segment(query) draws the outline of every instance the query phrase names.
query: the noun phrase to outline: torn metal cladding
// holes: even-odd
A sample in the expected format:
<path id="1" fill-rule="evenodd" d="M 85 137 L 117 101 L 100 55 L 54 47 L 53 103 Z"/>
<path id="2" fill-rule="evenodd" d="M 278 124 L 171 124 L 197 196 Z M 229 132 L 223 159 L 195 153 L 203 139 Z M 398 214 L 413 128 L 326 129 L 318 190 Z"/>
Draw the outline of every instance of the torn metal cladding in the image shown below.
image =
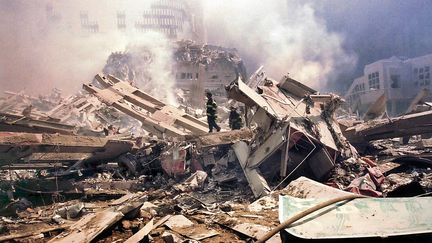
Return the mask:
<path id="1" fill-rule="evenodd" d="M 417 110 L 417 106 L 420 105 L 422 105 L 430 94 L 430 93 L 429 89 L 423 88 L 425 89 L 420 90 L 414 99 L 413 99 L 405 112 L 405 114 L 409 114 L 414 112 Z"/>
<path id="2" fill-rule="evenodd" d="M 136 88 L 129 83 L 118 79 L 112 76 L 105 77 L 100 75 L 96 75 L 95 79 L 103 88 L 99 88 L 92 84 L 84 84 L 83 88 L 90 93 L 96 96 L 102 102 L 138 120 L 143 124 L 143 128 L 148 131 L 153 133 L 161 138 L 165 134 L 169 136 L 184 138 L 186 134 L 206 134 L 208 129 L 207 124 L 197 119 L 174 107 L 163 103 L 150 95 Z"/>
<path id="3" fill-rule="evenodd" d="M 269 193 L 269 179 L 279 175 L 282 183 L 298 170 L 308 168 L 309 174 L 319 180 L 323 180 L 333 168 L 337 157 L 341 154 L 353 154 L 348 143 L 342 134 L 338 124 L 332 115 L 342 101 L 337 95 L 320 95 L 314 90 L 286 76 L 278 83 L 266 77 L 260 77 L 263 85 L 259 86 L 254 90 L 239 79 L 226 87 L 228 97 L 242 103 L 251 108 L 251 123 L 257 126 L 256 135 L 247 149 L 242 141 L 233 145 L 234 149 L 255 196 L 258 197 Z M 272 166 L 276 160 L 280 163 L 279 167 Z M 310 99 L 311 103 L 305 100 Z"/>
<path id="4" fill-rule="evenodd" d="M 369 106 L 367 111 L 365 113 L 362 118 L 365 121 L 367 121 L 375 119 L 382 117 L 385 112 L 386 112 L 387 102 L 387 96 L 384 94 L 382 94 L 382 95 L 378 97 L 376 101 Z"/>

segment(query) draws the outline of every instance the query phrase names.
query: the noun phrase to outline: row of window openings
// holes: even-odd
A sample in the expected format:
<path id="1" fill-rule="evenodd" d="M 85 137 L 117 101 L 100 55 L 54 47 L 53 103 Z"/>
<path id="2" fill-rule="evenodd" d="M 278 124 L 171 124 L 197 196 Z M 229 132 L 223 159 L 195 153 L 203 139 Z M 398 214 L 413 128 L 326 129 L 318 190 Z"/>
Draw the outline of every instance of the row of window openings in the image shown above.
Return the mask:
<path id="1" fill-rule="evenodd" d="M 428 66 L 424 66 L 426 67 L 418 68 L 414 68 L 414 72 L 415 74 L 419 73 L 428 72 L 430 71 L 430 67 Z"/>
<path id="2" fill-rule="evenodd" d="M 176 2 L 169 0 L 159 0 L 161 1 L 152 4 L 152 7 L 158 7 L 162 8 L 167 7 L 180 10 L 183 9 L 185 9 L 185 4 L 181 2 Z"/>
<path id="3" fill-rule="evenodd" d="M 143 17 L 154 16 L 167 16 L 178 19 L 183 19 L 184 17 L 183 12 L 169 10 L 161 9 L 155 9 L 151 10 L 145 11 L 143 13 Z"/>
<path id="4" fill-rule="evenodd" d="M 184 21 L 179 20 L 170 18 L 145 18 L 141 21 L 139 21 L 136 23 L 143 25 L 165 25 L 180 26 L 182 25 Z M 125 23 L 125 19 L 118 19 L 118 23 Z"/>
<path id="5" fill-rule="evenodd" d="M 184 79 L 193 79 L 193 73 L 183 73 L 179 74 L 176 74 L 176 78 L 179 79 L 177 78 Z M 199 75 L 198 73 L 195 73 L 195 78 L 198 79 Z"/>
<path id="6" fill-rule="evenodd" d="M 155 31 L 163 33 L 170 37 L 177 37 L 177 31 L 176 29 L 164 27 L 165 28 L 160 27 L 158 28 L 148 28 L 143 26 L 137 25 L 135 26 L 138 31 L 142 32 Z"/>
<path id="7" fill-rule="evenodd" d="M 144 19 L 143 23 L 138 23 L 137 21 L 137 24 L 149 24 L 162 25 L 166 25 L 181 26 L 183 23 L 183 21 L 177 20 L 175 20 L 171 18 L 144 18 Z M 89 22 L 89 18 L 87 13 L 81 13 L 80 15 L 80 19 L 82 28 L 96 30 L 91 32 L 98 32 L 99 27 L 97 22 L 95 21 Z M 126 19 L 125 15 L 119 14 L 117 16 L 117 24 L 119 29 L 125 29 L 126 27 Z"/>
<path id="8" fill-rule="evenodd" d="M 380 83 L 379 76 L 379 72 L 375 72 L 368 75 L 369 86 L 369 89 L 376 89 L 376 90 L 380 89 Z"/>
<path id="9" fill-rule="evenodd" d="M 414 72 L 417 76 L 418 73 L 418 78 L 419 80 L 415 82 L 416 85 L 425 86 L 429 85 L 431 84 L 430 77 L 430 67 L 428 66 L 423 67 L 425 68 L 416 68 L 415 67 Z M 380 88 L 379 79 L 379 72 L 375 72 L 368 75 L 369 83 L 369 89 L 378 89 Z M 391 88 L 400 88 L 400 75 L 391 75 L 390 79 L 391 81 Z M 365 87 L 364 84 L 359 84 L 355 86 L 353 94 L 359 93 L 360 92 L 365 91 Z"/>
<path id="10" fill-rule="evenodd" d="M 181 74 L 176 74 L 176 78 L 179 79 L 179 78 L 182 79 L 193 79 L 193 73 L 179 73 Z M 218 75 L 213 75 L 209 78 L 212 79 L 217 79 L 219 78 Z M 198 79 L 199 75 L 198 73 L 195 73 L 195 79 Z"/>

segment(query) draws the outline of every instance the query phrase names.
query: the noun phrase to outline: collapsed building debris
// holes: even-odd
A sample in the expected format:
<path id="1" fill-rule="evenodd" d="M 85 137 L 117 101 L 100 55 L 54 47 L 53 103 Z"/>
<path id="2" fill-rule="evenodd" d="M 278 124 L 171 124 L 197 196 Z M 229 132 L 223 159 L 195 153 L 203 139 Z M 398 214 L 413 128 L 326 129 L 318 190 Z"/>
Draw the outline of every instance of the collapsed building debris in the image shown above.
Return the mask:
<path id="1" fill-rule="evenodd" d="M 402 137 L 432 133 L 432 128 L 430 121 L 432 114 L 431 110 L 423 112 L 405 115 L 399 117 L 375 120 L 364 123 L 358 124 L 352 127 L 347 128 L 344 132 L 345 137 L 353 144 L 358 145 L 364 144 L 370 141 L 382 139 Z"/>
<path id="2" fill-rule="evenodd" d="M 62 100 L 39 116 L 15 114 L 9 110 L 1 115 L 0 154 L 0 196 L 3 207 L 0 211 L 0 240 L 36 240 L 46 242 L 170 242 L 199 241 L 208 242 L 259 241 L 286 219 L 329 198 L 370 196 L 335 204 L 298 220 L 292 227 L 268 238 L 268 242 L 323 238 L 355 238 L 406 235 L 416 237 L 420 234 L 431 234 L 430 215 L 418 213 L 432 204 L 428 197 L 418 199 L 411 196 L 425 196 L 432 191 L 430 141 L 415 137 L 405 146 L 392 137 L 429 133 L 428 112 L 416 113 L 393 119 L 371 120 L 366 123 L 336 121 L 335 112 L 343 101 L 334 94 L 320 94 L 315 90 L 286 76 L 279 82 L 271 80 L 261 67 L 245 84 L 240 78 L 225 87 L 228 97 L 245 105 L 244 113 L 247 126 L 240 130 L 207 133 L 207 124 L 176 107 L 168 105 L 129 83 L 109 75 L 97 75 L 94 82 L 83 86 L 90 94 L 80 94 Z M 367 141 L 374 150 L 361 157 L 348 141 Z M 387 217 L 395 218 L 400 224 L 393 228 Z M 353 128 L 376 124 L 352 134 Z M 417 123 L 417 127 L 409 127 L 409 123 Z M 78 116 L 68 114 L 73 110 Z"/>
<path id="3" fill-rule="evenodd" d="M 205 44 L 200 44 L 190 40 L 183 40 L 173 43 L 172 50 L 167 50 L 173 59 L 168 68 L 166 78 L 170 79 L 170 82 L 175 81 L 173 92 L 176 96 L 178 102 L 189 108 L 202 108 L 204 100 L 204 91 L 209 90 L 214 94 L 215 98 L 218 102 L 222 102 L 226 101 L 224 85 L 228 84 L 239 77 L 245 80 L 246 76 L 246 71 L 245 66 L 236 49 L 227 48 Z M 112 75 L 133 85 L 137 85 L 153 96 L 160 98 L 157 94 L 160 94 L 159 80 L 154 80 L 156 74 L 152 73 L 157 61 L 157 54 L 149 46 L 143 45 L 131 46 L 124 52 L 115 52 L 110 55 L 103 70 L 105 76 Z"/>
<path id="4" fill-rule="evenodd" d="M 110 140 L 106 138 L 75 136 L 56 134 L 13 133 L 9 132 L 8 133 L 2 132 L 0 135 L 0 160 L 2 169 L 15 169 L 15 167 L 21 169 L 30 169 L 34 166 L 34 168 L 43 169 L 44 167 L 38 165 L 42 165 L 45 160 L 50 168 L 62 164 L 63 161 L 70 162 L 78 161 L 82 163 L 96 161 L 100 162 L 111 158 L 115 158 L 127 152 L 132 151 L 133 143 L 126 141 Z M 28 157 L 25 163 L 15 163 L 26 157 Z M 45 157 L 44 159 L 35 157 L 33 153 L 39 153 L 40 157 Z M 50 166 L 49 162 L 57 161 L 57 163 Z"/>
<path id="5" fill-rule="evenodd" d="M 309 167 L 309 175 L 319 180 L 324 179 L 334 167 L 337 157 L 342 154 L 352 154 L 350 146 L 342 135 L 333 114 L 339 103 L 337 96 L 316 96 L 317 92 L 286 76 L 278 83 L 266 77 L 262 86 L 257 86 L 257 93 L 240 80 L 238 80 L 227 87 L 228 97 L 243 103 L 251 110 L 252 108 L 250 122 L 256 123 L 259 134 L 249 146 L 241 143 L 235 144 L 234 149 L 245 171 L 246 176 L 250 182 L 254 195 L 258 197 L 270 193 L 270 187 L 260 172 L 260 168 L 268 167 L 262 170 L 267 178 L 280 178 L 282 182 L 300 168 L 304 174 Z"/>
<path id="6" fill-rule="evenodd" d="M 112 76 L 105 77 L 97 74 L 95 78 L 102 87 L 102 89 L 92 84 L 84 84 L 84 89 L 97 97 L 103 102 L 140 121 L 146 130 L 161 138 L 165 134 L 177 137 L 184 137 L 187 133 L 198 134 L 205 134 L 207 131 L 207 124 L 171 106 L 165 104 L 136 88 L 129 83 L 120 80 Z M 182 130 L 176 127 L 176 126 L 184 128 Z"/>

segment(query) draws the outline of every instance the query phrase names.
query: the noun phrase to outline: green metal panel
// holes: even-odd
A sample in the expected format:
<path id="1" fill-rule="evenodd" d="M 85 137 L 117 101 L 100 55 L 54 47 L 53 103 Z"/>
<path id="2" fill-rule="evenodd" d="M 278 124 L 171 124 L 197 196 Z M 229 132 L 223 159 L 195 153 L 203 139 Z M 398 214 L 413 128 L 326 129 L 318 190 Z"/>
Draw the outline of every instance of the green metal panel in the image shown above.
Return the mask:
<path id="1" fill-rule="evenodd" d="M 340 238 L 382 237 L 390 236 L 415 234 L 432 232 L 432 198 L 425 197 L 423 198 L 365 198 L 357 199 L 347 202 L 338 203 L 320 210 L 301 219 L 293 224 L 293 227 L 286 229 L 290 234 L 300 238 L 313 239 Z M 294 215 L 328 199 L 302 199 L 289 196 L 279 196 L 279 220 L 282 222 Z"/>

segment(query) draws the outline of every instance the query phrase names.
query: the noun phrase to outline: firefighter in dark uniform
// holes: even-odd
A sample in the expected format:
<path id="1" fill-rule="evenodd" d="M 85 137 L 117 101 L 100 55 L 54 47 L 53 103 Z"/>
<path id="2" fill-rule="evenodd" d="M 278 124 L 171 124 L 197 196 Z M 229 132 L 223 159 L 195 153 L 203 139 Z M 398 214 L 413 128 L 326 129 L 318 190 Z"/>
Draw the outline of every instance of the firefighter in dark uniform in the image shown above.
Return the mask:
<path id="1" fill-rule="evenodd" d="M 229 125 L 232 130 L 237 130 L 242 128 L 243 124 L 242 125 L 242 120 L 241 116 L 238 112 L 236 107 L 232 106 L 231 105 L 230 110 L 231 110 L 229 116 Z"/>
<path id="2" fill-rule="evenodd" d="M 207 99 L 206 108 L 207 118 L 209 129 L 209 133 L 213 132 L 213 128 L 215 128 L 218 132 L 222 129 L 217 125 L 216 121 L 217 119 L 217 105 L 215 101 L 213 100 L 212 95 L 210 92 L 206 92 Z"/>

